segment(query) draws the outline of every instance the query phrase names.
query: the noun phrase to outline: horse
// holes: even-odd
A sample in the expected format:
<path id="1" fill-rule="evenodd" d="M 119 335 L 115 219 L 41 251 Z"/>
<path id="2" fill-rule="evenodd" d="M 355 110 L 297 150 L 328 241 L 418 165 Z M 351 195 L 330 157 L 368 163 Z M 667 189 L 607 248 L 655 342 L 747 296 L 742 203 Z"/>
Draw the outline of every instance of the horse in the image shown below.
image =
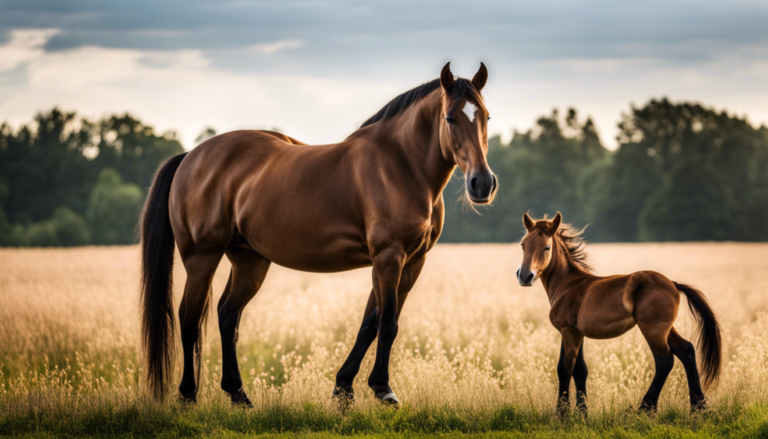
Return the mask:
<path id="1" fill-rule="evenodd" d="M 654 357 L 655 374 L 649 389 L 642 400 L 640 410 L 651 413 L 656 411 L 660 393 L 677 357 L 683 364 L 687 379 L 692 413 L 707 406 L 696 361 L 696 351 L 692 343 L 682 337 L 674 327 L 679 308 L 681 292 L 687 297 L 689 307 L 698 324 L 698 342 L 703 358 L 701 375 L 704 379 L 705 389 L 718 382 L 721 366 L 721 329 L 714 313 L 702 292 L 690 286 L 672 281 L 660 273 L 649 271 L 640 271 L 627 275 L 595 276 L 588 264 L 583 237 L 584 229 L 578 230 L 563 222 L 559 211 L 551 221 L 546 218 L 535 221 L 526 213 L 522 220 L 528 233 L 522 238 L 523 260 L 516 274 L 521 286 L 532 286 L 536 279 L 541 279 L 551 305 L 550 322 L 561 334 L 562 341 L 557 369 L 559 384 L 557 409 L 561 415 L 569 411 L 569 388 L 572 377 L 577 391 L 577 407 L 586 415 L 586 382 L 588 371 L 584 358 L 583 338 L 604 339 L 619 337 L 637 325 L 647 342 Z"/>
<path id="2" fill-rule="evenodd" d="M 394 98 L 341 143 L 311 146 L 280 133 L 268 131 L 235 131 L 210 138 L 189 152 L 172 157 L 160 166 L 149 192 L 141 219 L 141 298 L 143 353 L 149 390 L 157 400 L 163 400 L 173 368 L 175 331 L 172 276 L 174 249 L 177 245 L 187 277 L 179 310 L 180 331 L 183 354 L 183 372 L 179 388 L 180 400 L 196 403 L 200 368 L 201 329 L 210 308 L 212 278 L 221 259 L 226 255 L 232 266 L 228 281 L 217 307 L 222 346 L 222 387 L 235 405 L 252 406 L 243 388 L 236 353 L 241 312 L 259 290 L 272 263 L 306 272 L 336 272 L 372 266 L 372 287 L 354 346 L 337 375 L 333 397 L 354 399 L 353 382 L 368 347 L 378 338 L 375 363 L 367 384 L 382 403 L 400 403 L 389 384 L 389 362 L 401 310 L 424 265 L 426 255 L 440 236 L 444 218 L 443 190 L 458 165 L 465 178 L 466 195 L 475 205 L 492 203 L 499 185 L 486 160 L 488 147 L 487 124 L 489 114 L 481 94 L 489 73 L 483 63 L 472 79 L 454 77 L 447 62 L 438 77 Z"/>

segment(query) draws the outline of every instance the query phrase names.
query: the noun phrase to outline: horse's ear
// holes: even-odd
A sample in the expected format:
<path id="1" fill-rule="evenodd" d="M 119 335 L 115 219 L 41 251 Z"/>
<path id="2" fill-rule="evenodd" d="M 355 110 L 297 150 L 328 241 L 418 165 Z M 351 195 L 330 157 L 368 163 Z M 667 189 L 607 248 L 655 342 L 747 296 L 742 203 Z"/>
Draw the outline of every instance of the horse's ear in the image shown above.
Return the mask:
<path id="1" fill-rule="evenodd" d="M 554 235 L 557 231 L 562 221 L 562 216 L 560 212 L 558 211 L 551 223 L 551 233 Z"/>
<path id="2" fill-rule="evenodd" d="M 445 91 L 450 91 L 454 83 L 454 78 L 452 73 L 450 69 L 450 62 L 448 62 L 443 68 L 441 72 L 440 80 L 442 86 Z"/>
<path id="3" fill-rule="evenodd" d="M 486 83 L 487 82 L 488 74 L 486 66 L 481 62 L 480 68 L 473 78 L 472 82 L 478 91 L 482 90 Z"/>
<path id="4" fill-rule="evenodd" d="M 523 222 L 526 229 L 529 233 L 533 228 L 535 224 L 535 223 L 532 218 L 527 214 L 529 213 L 524 213 L 523 218 Z"/>

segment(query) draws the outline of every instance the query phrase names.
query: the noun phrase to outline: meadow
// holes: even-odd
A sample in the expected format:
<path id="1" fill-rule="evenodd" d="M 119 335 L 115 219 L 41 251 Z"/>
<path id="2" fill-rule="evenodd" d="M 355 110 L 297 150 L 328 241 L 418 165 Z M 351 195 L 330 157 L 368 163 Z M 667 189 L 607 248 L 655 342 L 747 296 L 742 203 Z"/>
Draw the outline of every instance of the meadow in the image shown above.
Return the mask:
<path id="1" fill-rule="evenodd" d="M 658 270 L 676 281 L 692 284 L 706 293 L 723 326 L 725 352 L 722 378 L 718 387 L 708 392 L 709 410 L 695 416 L 688 413 L 688 392 L 682 367 L 678 361 L 661 395 L 658 414 L 650 417 L 635 411 L 653 376 L 652 356 L 637 328 L 617 340 L 586 340 L 585 353 L 590 372 L 588 384 L 590 416 L 585 420 L 576 414 L 562 421 L 555 413 L 559 336 L 548 321 L 549 304 L 540 282 L 530 289 L 518 286 L 514 276 L 523 254 L 517 244 L 439 245 L 433 250 L 400 318 L 400 333 L 392 351 L 391 384 L 403 403 L 399 411 L 379 405 L 365 383 L 373 362 L 373 349 L 367 355 L 355 384 L 357 403 L 344 412 L 330 399 L 335 374 L 353 344 L 370 288 L 370 269 L 334 274 L 299 273 L 273 265 L 262 289 L 243 313 L 238 351 L 247 393 L 256 407 L 250 410 L 230 407 L 229 399 L 220 389 L 220 348 L 215 311 L 208 320 L 199 403 L 191 408 L 170 398 L 162 405 L 149 399 L 143 386 L 138 327 L 138 250 L 137 246 L 64 249 L 0 249 L 0 436 L 67 437 L 157 437 L 279 435 L 301 437 L 333 437 L 339 435 L 373 435 L 415 437 L 434 432 L 446 437 L 768 437 L 768 244 L 694 243 L 688 244 L 595 244 L 588 247 L 597 274 L 626 273 L 642 269 Z M 220 266 L 213 284 L 214 302 L 221 295 L 230 269 L 226 258 Z M 676 326 L 685 337 L 694 340 L 692 316 L 684 305 Z M 174 273 L 178 303 L 185 274 L 179 263 Z"/>

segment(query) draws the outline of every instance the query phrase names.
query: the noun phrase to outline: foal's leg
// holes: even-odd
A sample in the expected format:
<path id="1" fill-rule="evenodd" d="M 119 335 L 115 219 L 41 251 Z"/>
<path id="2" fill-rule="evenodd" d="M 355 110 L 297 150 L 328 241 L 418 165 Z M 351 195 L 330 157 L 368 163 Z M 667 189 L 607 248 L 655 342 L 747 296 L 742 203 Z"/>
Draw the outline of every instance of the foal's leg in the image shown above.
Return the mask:
<path id="1" fill-rule="evenodd" d="M 372 289 L 365 312 L 365 316 L 357 337 L 355 344 L 346 361 L 337 374 L 336 385 L 334 396 L 343 394 L 350 398 L 353 397 L 352 383 L 359 370 L 362 361 L 370 345 L 376 337 L 377 331 L 376 289 Z M 404 267 L 398 288 L 398 318 L 409 292 L 411 291 L 424 265 L 425 255 L 413 259 Z M 373 277 L 374 285 L 378 284 L 378 280 L 374 270 Z"/>
<path id="2" fill-rule="evenodd" d="M 187 274 L 185 288 L 179 311 L 179 315 L 183 353 L 183 374 L 179 389 L 182 399 L 188 402 L 195 402 L 198 389 L 198 381 L 200 369 L 200 332 L 204 315 L 209 305 L 211 282 L 214 274 L 223 254 L 223 252 L 182 254 L 182 258 Z"/>
<path id="3" fill-rule="evenodd" d="M 671 325 L 667 326 L 663 323 L 653 324 L 645 324 L 638 322 L 639 327 L 649 345 L 654 357 L 655 367 L 655 374 L 651 384 L 646 394 L 643 398 L 640 410 L 650 412 L 656 412 L 659 396 L 665 382 L 674 365 L 674 360 L 667 341 Z"/>
<path id="4" fill-rule="evenodd" d="M 577 407 L 585 416 L 587 412 L 587 408 L 586 399 L 587 395 L 586 382 L 588 374 L 588 370 L 587 365 L 584 359 L 583 348 L 584 350 L 584 344 L 583 341 L 579 349 L 573 372 L 573 377 L 576 390 L 576 403 Z"/>
<path id="5" fill-rule="evenodd" d="M 244 391 L 242 381 L 237 362 L 236 346 L 240 319 L 243 309 L 258 291 L 262 284 L 269 268 L 270 262 L 255 251 L 243 249 L 229 249 L 226 253 L 232 264 L 232 271 L 227 292 L 222 296 L 218 306 L 219 324 L 222 346 L 222 377 L 221 386 L 223 390 L 230 394 L 232 403 L 252 406 Z"/>
<path id="6" fill-rule="evenodd" d="M 391 349 L 398 332 L 398 289 L 404 264 L 405 255 L 401 249 L 389 248 L 378 253 L 373 259 L 373 264 L 379 286 L 376 290 L 378 314 L 377 312 L 378 341 L 376 358 L 373 369 L 368 381 L 370 387 L 375 393 L 375 397 L 383 402 L 398 403 L 397 399 L 389 385 L 389 366 Z"/>
<path id="7" fill-rule="evenodd" d="M 558 402 L 557 407 L 559 415 L 564 415 L 570 410 L 569 397 L 569 393 L 570 383 L 584 336 L 581 332 L 573 329 L 566 329 L 561 332 L 562 338 L 561 353 L 557 368 L 559 381 Z"/>
<path id="8" fill-rule="evenodd" d="M 699 373 L 697 367 L 695 354 L 697 354 L 692 343 L 681 337 L 673 327 L 668 337 L 668 343 L 671 351 L 683 364 L 688 382 L 691 407 L 692 412 L 706 407 L 706 400 L 701 387 Z"/>

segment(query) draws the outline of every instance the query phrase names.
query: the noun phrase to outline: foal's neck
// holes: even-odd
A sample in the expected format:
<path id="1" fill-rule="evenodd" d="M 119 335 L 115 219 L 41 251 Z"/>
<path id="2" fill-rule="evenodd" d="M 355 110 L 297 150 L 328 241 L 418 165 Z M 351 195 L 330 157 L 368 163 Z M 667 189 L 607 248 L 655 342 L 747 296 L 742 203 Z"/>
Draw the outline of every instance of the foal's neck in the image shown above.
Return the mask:
<path id="1" fill-rule="evenodd" d="M 568 254 L 568 250 L 563 242 L 556 235 L 553 239 L 552 251 L 553 250 L 551 262 L 541 274 L 541 280 L 549 299 L 550 304 L 554 304 L 557 299 L 568 292 L 569 287 L 573 282 L 593 275 L 585 271 L 576 265 L 571 259 Z"/>

